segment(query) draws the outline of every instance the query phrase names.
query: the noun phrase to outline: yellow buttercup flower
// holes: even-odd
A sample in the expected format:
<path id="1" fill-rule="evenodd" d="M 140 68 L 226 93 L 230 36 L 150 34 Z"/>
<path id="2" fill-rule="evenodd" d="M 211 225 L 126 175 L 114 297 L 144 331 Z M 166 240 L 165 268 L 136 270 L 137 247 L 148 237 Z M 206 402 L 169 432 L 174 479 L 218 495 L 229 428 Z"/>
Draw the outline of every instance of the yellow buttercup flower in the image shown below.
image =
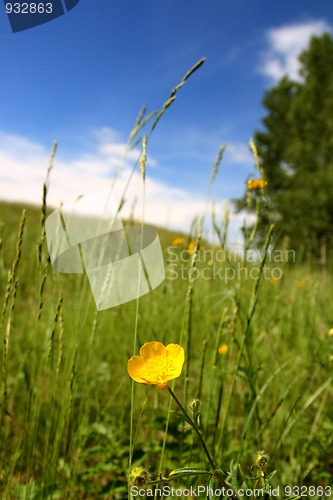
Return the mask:
<path id="1" fill-rule="evenodd" d="M 258 179 L 248 180 L 248 189 L 251 190 L 255 190 L 262 189 L 267 185 L 267 181 L 264 181 L 263 177 Z"/>
<path id="2" fill-rule="evenodd" d="M 331 328 L 328 333 L 329 333 L 329 335 L 333 337 L 333 328 Z"/>
<path id="3" fill-rule="evenodd" d="M 192 242 L 190 242 L 187 249 L 188 253 L 192 254 L 195 251 L 196 247 L 196 243 Z"/>
<path id="4" fill-rule="evenodd" d="M 180 246 L 184 244 L 185 240 L 185 238 L 181 237 L 174 237 L 176 236 L 170 238 L 170 239 L 173 245 L 178 246 Z"/>
<path id="5" fill-rule="evenodd" d="M 273 284 L 274 284 L 278 283 L 279 279 L 272 277 L 270 279 L 270 283 Z"/>
<path id="6" fill-rule="evenodd" d="M 297 281 L 296 284 L 297 287 L 304 287 L 304 281 Z"/>
<path id="7" fill-rule="evenodd" d="M 196 248 L 197 244 L 196 242 L 190 242 L 188 246 L 187 251 L 189 254 L 193 254 Z M 204 250 L 204 246 L 200 246 L 199 249 L 200 250 Z"/>
<path id="8" fill-rule="evenodd" d="M 185 357 L 183 348 L 177 344 L 170 344 L 166 346 L 159 342 L 155 341 L 146 343 L 140 348 L 140 355 L 132 356 L 129 360 L 127 366 L 127 371 L 132 379 L 137 382 L 149 385 L 158 385 L 162 390 L 166 387 L 169 381 L 179 377 L 182 371 Z"/>
<path id="9" fill-rule="evenodd" d="M 218 353 L 222 355 L 228 354 L 227 353 L 229 349 L 227 344 L 223 344 L 218 347 Z"/>

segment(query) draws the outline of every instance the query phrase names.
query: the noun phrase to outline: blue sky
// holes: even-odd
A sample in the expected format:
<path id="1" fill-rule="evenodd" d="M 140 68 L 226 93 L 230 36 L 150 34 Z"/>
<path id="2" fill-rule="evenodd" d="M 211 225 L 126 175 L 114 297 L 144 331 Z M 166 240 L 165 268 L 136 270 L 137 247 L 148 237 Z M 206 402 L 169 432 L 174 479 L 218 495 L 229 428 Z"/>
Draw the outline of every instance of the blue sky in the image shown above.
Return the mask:
<path id="1" fill-rule="evenodd" d="M 49 203 L 55 206 L 62 201 L 70 201 L 78 195 L 91 193 L 107 188 L 118 165 L 129 134 L 142 105 L 146 104 L 149 112 L 161 108 L 173 88 L 192 65 L 204 56 L 206 61 L 178 92 L 176 100 L 166 112 L 149 141 L 148 152 L 145 221 L 186 231 L 197 212 L 202 213 L 205 207 L 211 169 L 220 145 L 226 142 L 227 148 L 212 192 L 218 207 L 222 207 L 222 200 L 242 196 L 248 175 L 256 173 L 247 143 L 266 112 L 261 105 L 264 89 L 275 84 L 284 73 L 297 79 L 297 54 L 308 46 L 309 36 L 333 30 L 333 12 L 331 0 L 274 1 L 222 0 L 80 0 L 77 6 L 63 16 L 39 27 L 13 34 L 2 3 L 0 14 L 0 199 L 39 202 L 50 150 L 54 139 L 58 139 L 58 149 L 50 182 Z M 136 171 L 127 192 L 124 215 L 129 212 L 133 199 L 137 198 L 137 215 L 141 214 L 142 186 L 140 174 Z M 115 195 L 120 196 L 132 166 L 139 153 L 139 149 L 130 153 L 120 172 Z M 244 216 L 233 216 L 232 233 L 235 237 Z"/>

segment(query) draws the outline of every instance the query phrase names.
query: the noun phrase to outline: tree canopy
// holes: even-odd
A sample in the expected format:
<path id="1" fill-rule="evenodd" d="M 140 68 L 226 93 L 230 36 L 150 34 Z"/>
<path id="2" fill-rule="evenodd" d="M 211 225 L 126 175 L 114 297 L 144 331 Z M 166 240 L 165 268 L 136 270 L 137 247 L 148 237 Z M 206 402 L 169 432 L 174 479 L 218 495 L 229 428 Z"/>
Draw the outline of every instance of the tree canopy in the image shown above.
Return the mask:
<path id="1" fill-rule="evenodd" d="M 333 244 L 333 39 L 327 34 L 312 37 L 309 48 L 300 55 L 300 81 L 292 81 L 286 76 L 281 79 L 278 84 L 264 92 L 263 105 L 267 110 L 267 114 L 262 120 L 263 130 L 257 130 L 254 135 L 256 145 L 261 161 L 261 165 L 267 184 L 266 191 L 273 219 L 280 230 L 289 237 L 292 247 L 297 248 L 302 244 L 308 245 L 313 253 L 321 253 L 323 260 L 328 245 Z M 238 209 L 246 207 L 246 194 L 243 199 L 236 201 Z"/>

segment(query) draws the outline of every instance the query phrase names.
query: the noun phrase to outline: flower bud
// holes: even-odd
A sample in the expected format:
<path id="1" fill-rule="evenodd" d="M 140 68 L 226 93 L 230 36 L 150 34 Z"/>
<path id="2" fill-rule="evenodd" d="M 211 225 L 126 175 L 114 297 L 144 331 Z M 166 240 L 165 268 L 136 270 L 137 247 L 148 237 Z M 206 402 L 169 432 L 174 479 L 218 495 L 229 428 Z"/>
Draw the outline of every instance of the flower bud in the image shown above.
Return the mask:
<path id="1" fill-rule="evenodd" d="M 198 412 L 200 408 L 201 404 L 199 400 L 198 399 L 194 399 L 189 405 L 190 408 L 194 414 Z"/>
<path id="2" fill-rule="evenodd" d="M 263 450 L 261 451 L 256 452 L 256 458 L 255 456 L 256 463 L 258 466 L 258 467 L 262 468 L 266 466 L 268 464 L 270 456 Z"/>
<path id="3" fill-rule="evenodd" d="M 141 486 L 146 485 L 149 479 L 149 474 L 143 467 L 139 466 L 132 469 L 129 476 L 129 481 L 132 486 Z"/>

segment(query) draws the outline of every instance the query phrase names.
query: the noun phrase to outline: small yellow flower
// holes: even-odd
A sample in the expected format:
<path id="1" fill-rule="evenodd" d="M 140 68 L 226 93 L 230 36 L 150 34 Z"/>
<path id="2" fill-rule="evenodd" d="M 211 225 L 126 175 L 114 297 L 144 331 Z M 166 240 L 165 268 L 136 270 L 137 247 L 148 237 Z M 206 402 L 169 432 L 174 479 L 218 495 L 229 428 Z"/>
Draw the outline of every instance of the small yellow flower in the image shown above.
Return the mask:
<path id="1" fill-rule="evenodd" d="M 218 353 L 222 355 L 228 354 L 227 353 L 229 349 L 228 345 L 227 344 L 223 344 L 218 347 Z"/>
<path id="2" fill-rule="evenodd" d="M 180 246 L 184 244 L 185 240 L 186 239 L 182 237 L 178 237 L 174 236 L 175 237 L 171 237 L 170 239 L 173 245 L 178 246 Z"/>
<path id="3" fill-rule="evenodd" d="M 188 246 L 187 251 L 189 254 L 193 254 L 196 248 L 197 244 L 196 242 L 190 242 Z M 200 246 L 199 249 L 200 250 L 204 250 L 204 246 Z"/>
<path id="4" fill-rule="evenodd" d="M 297 281 L 296 284 L 297 287 L 304 287 L 304 281 Z"/>
<path id="5" fill-rule="evenodd" d="M 272 277 L 270 279 L 270 283 L 273 284 L 274 284 L 278 283 L 279 279 Z"/>
<path id="6" fill-rule="evenodd" d="M 193 254 L 196 248 L 196 243 L 192 242 L 190 242 L 187 249 L 188 253 Z"/>
<path id="7" fill-rule="evenodd" d="M 328 333 L 332 338 L 333 336 L 333 328 L 331 328 Z"/>
<path id="8" fill-rule="evenodd" d="M 129 360 L 127 366 L 127 371 L 132 379 L 137 382 L 149 385 L 157 385 L 162 389 L 166 388 L 169 381 L 180 376 L 185 359 L 184 350 L 179 344 L 170 344 L 166 346 L 159 342 L 153 341 L 144 344 L 140 350 L 140 355 L 132 356 Z"/>
<path id="9" fill-rule="evenodd" d="M 264 181 L 263 177 L 258 179 L 248 180 L 248 189 L 251 190 L 255 190 L 262 189 L 267 185 L 267 181 Z"/>

